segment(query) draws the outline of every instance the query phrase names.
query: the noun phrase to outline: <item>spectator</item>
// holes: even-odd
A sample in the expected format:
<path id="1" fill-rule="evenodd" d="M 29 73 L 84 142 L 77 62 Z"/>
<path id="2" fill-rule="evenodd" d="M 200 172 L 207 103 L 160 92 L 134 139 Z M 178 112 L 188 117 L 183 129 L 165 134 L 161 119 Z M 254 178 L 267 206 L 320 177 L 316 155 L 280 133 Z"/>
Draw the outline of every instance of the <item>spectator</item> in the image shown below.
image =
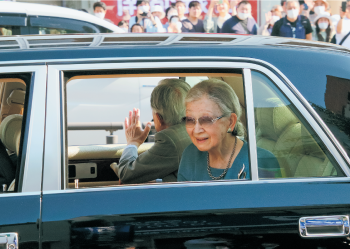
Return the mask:
<path id="1" fill-rule="evenodd" d="M 276 5 L 272 7 L 271 11 L 265 14 L 265 19 L 266 23 L 260 27 L 258 31 L 258 35 L 269 36 L 270 36 L 274 25 L 276 21 L 280 20 L 282 17 L 282 12 L 283 10 L 281 6 L 280 5 Z"/>
<path id="2" fill-rule="evenodd" d="M 238 15 L 237 14 L 237 5 L 243 0 L 231 0 L 230 3 L 230 7 L 232 10 L 232 16 Z"/>
<path id="3" fill-rule="evenodd" d="M 322 13 L 316 17 L 315 22 L 315 29 L 313 33 L 313 39 L 317 41 L 330 42 L 335 34 L 335 30 L 333 24 L 332 26 L 332 21 L 329 13 L 328 12 L 324 12 Z"/>
<path id="4" fill-rule="evenodd" d="M 128 23 L 125 21 L 120 21 L 117 26 L 122 29 L 127 33 L 128 33 L 129 27 L 128 28 Z"/>
<path id="5" fill-rule="evenodd" d="M 169 26 L 168 27 L 167 32 L 172 33 L 181 33 L 182 23 L 180 21 L 178 16 L 172 16 L 169 22 Z"/>
<path id="6" fill-rule="evenodd" d="M 107 8 L 106 9 L 106 4 L 103 2 L 96 2 L 93 4 L 94 14 L 95 16 L 99 18 L 110 22 L 113 23 L 111 20 L 107 19 L 105 19 L 106 10 Z"/>
<path id="7" fill-rule="evenodd" d="M 162 7 L 158 5 L 154 5 L 156 6 L 153 6 L 151 10 L 151 14 L 155 17 L 155 16 L 159 18 L 161 21 L 165 16 L 165 15 L 164 11 Z"/>
<path id="8" fill-rule="evenodd" d="M 131 33 L 144 33 L 144 29 L 140 24 L 136 23 L 131 27 Z"/>
<path id="9" fill-rule="evenodd" d="M 233 16 L 224 23 L 222 28 L 221 33 L 226 33 L 245 34 L 251 34 L 256 35 L 257 33 L 257 27 L 256 23 L 254 19 L 251 15 L 251 4 L 247 1 L 242 1 L 238 4 L 237 9 L 237 15 Z"/>
<path id="10" fill-rule="evenodd" d="M 287 15 L 283 18 L 278 21 L 274 24 L 273 29 L 271 35 L 274 36 L 289 37 L 303 39 L 312 40 L 312 32 L 313 30 L 311 26 L 310 22 L 308 18 L 299 14 L 300 8 L 300 3 L 296 0 L 287 0 L 286 5 Z"/>
<path id="11" fill-rule="evenodd" d="M 150 9 L 149 0 L 139 0 L 136 2 L 137 10 L 137 15 L 130 18 L 129 23 L 129 27 L 133 27 L 134 23 L 140 24 L 143 28 L 144 32 L 151 32 L 155 33 L 164 31 L 163 26 L 159 18 L 155 16 L 155 17 L 150 13 Z"/>
<path id="12" fill-rule="evenodd" d="M 186 9 L 186 4 L 182 1 L 177 1 L 175 7 L 177 11 L 179 19 L 181 20 L 179 21 L 182 21 L 186 19 L 185 15 Z"/>
<path id="13" fill-rule="evenodd" d="M 166 15 L 168 22 L 164 24 L 164 28 L 167 30 L 168 30 L 169 24 L 169 22 L 172 16 L 178 16 L 178 14 L 177 10 L 173 7 L 168 7 L 166 10 Z"/>
<path id="14" fill-rule="evenodd" d="M 327 1 L 328 0 L 314 0 L 313 2 L 314 4 L 314 8 L 313 6 L 311 13 L 310 11 L 309 19 L 311 23 L 315 23 L 316 19 L 319 15 L 324 13 L 325 12 L 329 9 L 329 5 Z"/>
<path id="15" fill-rule="evenodd" d="M 346 7 L 346 11 L 344 13 L 340 7 L 340 19 L 337 25 L 336 34 L 336 43 L 340 45 L 346 46 L 346 47 L 350 48 L 350 1 L 347 1 Z"/>
<path id="16" fill-rule="evenodd" d="M 182 120 L 185 115 L 185 98 L 187 93 L 191 88 L 185 81 L 178 79 L 163 79 L 153 90 L 151 96 L 151 104 L 152 114 L 156 131 L 154 145 L 148 150 L 139 155 L 137 149 L 145 140 L 149 133 L 151 124 L 149 122 L 144 130 L 141 129 L 140 119 L 140 111 L 134 108 L 134 110 L 129 112 L 129 119 L 125 118 L 125 133 L 127 142 L 127 146 L 124 150 L 118 164 L 112 162 L 111 167 L 118 176 L 121 182 L 125 184 L 134 183 L 143 183 L 162 178 L 162 182 L 176 182 L 178 169 L 183 151 L 187 146 L 191 144 L 191 140 L 186 131 L 186 128 Z"/>
<path id="17" fill-rule="evenodd" d="M 229 12 L 229 4 L 227 0 L 220 0 L 222 1 L 216 0 L 212 0 L 210 3 L 207 14 L 204 20 L 204 28 L 207 34 L 208 33 L 220 33 L 224 22 L 230 18 L 231 18 L 231 15 L 227 12 Z M 216 6 L 218 13 L 219 11 L 219 16 L 216 18 L 212 18 L 214 7 Z"/>
<path id="18" fill-rule="evenodd" d="M 191 1 L 189 4 L 189 14 L 188 18 L 182 21 L 182 32 L 192 32 L 203 33 L 205 32 L 204 27 L 203 21 L 198 18 L 201 16 L 202 11 L 200 3 L 197 1 Z"/>

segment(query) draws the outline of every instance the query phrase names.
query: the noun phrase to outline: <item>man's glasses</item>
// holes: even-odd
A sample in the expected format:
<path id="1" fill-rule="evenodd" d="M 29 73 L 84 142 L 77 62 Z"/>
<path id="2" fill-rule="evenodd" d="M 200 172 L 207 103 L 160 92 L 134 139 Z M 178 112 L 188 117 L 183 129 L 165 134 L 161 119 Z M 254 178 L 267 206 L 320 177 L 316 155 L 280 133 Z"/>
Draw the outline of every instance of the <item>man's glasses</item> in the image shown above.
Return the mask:
<path id="1" fill-rule="evenodd" d="M 186 126 L 187 127 L 191 128 L 195 126 L 197 122 L 198 121 L 201 126 L 205 128 L 206 127 L 208 127 L 215 123 L 216 121 L 224 117 L 224 115 L 221 116 L 216 118 L 214 118 L 206 116 L 201 117 L 197 119 L 196 119 L 192 117 L 185 117 L 182 119 Z"/>

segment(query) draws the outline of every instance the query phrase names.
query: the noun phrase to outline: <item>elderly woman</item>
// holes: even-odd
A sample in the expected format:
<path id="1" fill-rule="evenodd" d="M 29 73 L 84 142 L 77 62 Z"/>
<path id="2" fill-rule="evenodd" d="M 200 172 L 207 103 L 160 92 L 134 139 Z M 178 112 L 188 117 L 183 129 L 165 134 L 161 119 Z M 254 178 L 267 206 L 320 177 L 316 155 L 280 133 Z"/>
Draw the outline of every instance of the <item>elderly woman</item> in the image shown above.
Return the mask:
<path id="1" fill-rule="evenodd" d="M 145 130 L 141 130 L 141 125 L 139 121 L 140 116 L 140 112 L 137 108 L 129 112 L 129 117 L 125 121 L 125 133 L 127 142 L 127 146 L 124 150 L 120 159 L 119 164 L 114 163 L 110 166 L 118 176 L 121 183 L 143 183 L 158 179 L 162 179 L 163 182 L 177 182 L 177 176 L 178 168 L 181 158 L 182 152 L 191 142 L 185 127 L 182 123 L 182 118 L 185 114 L 185 108 L 184 99 L 190 87 L 186 82 L 178 79 L 164 79 L 154 89 L 151 95 L 151 105 L 153 118 L 156 131 L 154 145 L 147 151 L 139 155 L 137 149 L 145 140 L 150 130 L 150 123 L 146 126 Z"/>
<path id="2" fill-rule="evenodd" d="M 193 143 L 188 146 L 183 153 L 178 174 L 178 181 L 200 181 L 230 179 L 239 179 L 250 178 L 248 147 L 247 143 L 239 138 L 244 136 L 244 127 L 240 121 L 241 109 L 238 97 L 230 86 L 224 82 L 219 80 L 210 79 L 202 82 L 194 86 L 189 92 L 185 99 L 186 107 L 186 114 L 185 121 L 186 129 Z M 258 158 L 263 160 L 258 160 L 259 167 L 266 168 L 279 168 L 277 160 L 270 152 L 258 148 Z M 265 160 L 267 158 L 272 160 Z"/>

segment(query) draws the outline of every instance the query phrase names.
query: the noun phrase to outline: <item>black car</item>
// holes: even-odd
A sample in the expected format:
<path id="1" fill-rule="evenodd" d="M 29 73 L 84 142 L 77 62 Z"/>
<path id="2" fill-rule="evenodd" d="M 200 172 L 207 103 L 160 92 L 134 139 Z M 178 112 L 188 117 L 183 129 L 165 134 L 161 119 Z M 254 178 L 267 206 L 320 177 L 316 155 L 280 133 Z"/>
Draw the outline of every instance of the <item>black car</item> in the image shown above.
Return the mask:
<path id="1" fill-rule="evenodd" d="M 294 39 L 252 36 L 181 34 L 151 34 L 135 35 L 97 34 L 92 35 L 36 36 L 4 37 L 0 39 L 0 116 L 0 171 L 2 190 L 0 197 L 0 244 L 9 248 L 289 248 L 348 248 L 350 204 L 346 197 L 350 190 L 350 124 L 350 50 L 340 46 Z M 178 182 L 168 183 L 156 181 L 140 184 L 119 184 L 119 179 L 109 166 L 113 163 L 117 163 L 125 146 L 125 140 L 122 122 L 131 108 L 136 107 L 142 110 L 142 122 L 150 121 L 149 95 L 162 78 L 181 78 L 192 86 L 205 79 L 216 78 L 226 82 L 235 90 L 244 113 L 241 120 L 247 131 L 243 139 L 249 144 L 250 179 L 195 182 Z M 281 168 L 280 174 L 258 171 L 257 147 L 267 150 L 275 155 Z M 139 149 L 139 153 L 151 148 L 151 137 Z"/>

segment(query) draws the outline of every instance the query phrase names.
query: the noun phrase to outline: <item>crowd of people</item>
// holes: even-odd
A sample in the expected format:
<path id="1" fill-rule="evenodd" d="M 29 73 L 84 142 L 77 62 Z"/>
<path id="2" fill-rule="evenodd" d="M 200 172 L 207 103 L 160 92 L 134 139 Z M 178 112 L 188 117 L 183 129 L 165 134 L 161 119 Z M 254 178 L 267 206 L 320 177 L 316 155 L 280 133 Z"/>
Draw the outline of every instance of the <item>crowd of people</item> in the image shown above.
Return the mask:
<path id="1" fill-rule="evenodd" d="M 159 32 L 180 33 L 186 32 L 205 33 L 228 33 L 273 36 L 287 37 L 328 42 L 339 44 L 350 48 L 350 0 L 343 2 L 339 10 L 332 10 L 327 0 L 311 0 L 307 1 L 291 0 L 282 0 L 280 5 L 274 5 L 269 12 L 265 14 L 265 23 L 259 27 L 252 15 L 252 7 L 248 0 L 211 0 L 206 15 L 202 19 L 202 10 L 200 2 L 196 1 L 191 1 L 187 7 L 184 1 L 179 0 L 164 11 L 161 6 L 157 5 L 151 8 L 149 0 L 138 0 L 136 4 L 137 11 L 135 16 L 130 16 L 128 12 L 124 12 L 123 21 L 118 22 L 118 26 L 126 32 L 138 33 L 142 33 L 146 32 L 151 33 Z M 106 11 L 106 5 L 102 2 L 97 2 L 94 6 L 94 12 L 97 17 L 104 19 Z"/>

